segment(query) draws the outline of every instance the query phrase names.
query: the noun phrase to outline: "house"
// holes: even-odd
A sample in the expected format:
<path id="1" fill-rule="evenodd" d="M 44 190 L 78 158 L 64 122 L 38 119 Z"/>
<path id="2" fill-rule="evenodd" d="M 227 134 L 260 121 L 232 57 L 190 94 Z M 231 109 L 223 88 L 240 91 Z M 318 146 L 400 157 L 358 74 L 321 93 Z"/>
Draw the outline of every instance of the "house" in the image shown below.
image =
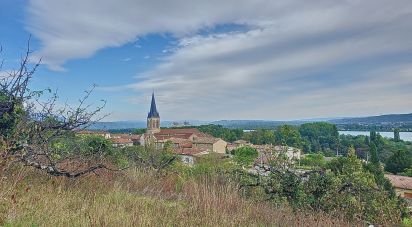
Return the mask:
<path id="1" fill-rule="evenodd" d="M 210 137 L 206 136 L 208 137 L 194 137 L 192 143 L 194 148 L 202 149 L 211 152 L 219 153 L 223 154 L 226 153 L 227 142 L 219 138 Z"/>
<path id="2" fill-rule="evenodd" d="M 402 197 L 407 199 L 412 202 L 412 177 L 402 176 L 389 174 L 385 174 L 385 177 L 391 182 L 394 187 L 397 194 L 398 195 Z"/>
<path id="3" fill-rule="evenodd" d="M 249 146 L 253 145 L 249 142 L 244 140 L 237 140 L 232 143 L 227 145 L 227 149 L 229 152 L 242 147 L 247 146 Z"/>
<path id="4" fill-rule="evenodd" d="M 128 138 L 113 138 L 109 140 L 113 141 L 112 142 L 112 146 L 115 147 L 129 147 L 134 145 L 133 140 Z"/>
<path id="5" fill-rule="evenodd" d="M 133 143 L 133 145 L 140 145 L 140 135 L 130 134 L 111 134 L 111 138 L 114 139 L 128 139 L 132 141 Z"/>

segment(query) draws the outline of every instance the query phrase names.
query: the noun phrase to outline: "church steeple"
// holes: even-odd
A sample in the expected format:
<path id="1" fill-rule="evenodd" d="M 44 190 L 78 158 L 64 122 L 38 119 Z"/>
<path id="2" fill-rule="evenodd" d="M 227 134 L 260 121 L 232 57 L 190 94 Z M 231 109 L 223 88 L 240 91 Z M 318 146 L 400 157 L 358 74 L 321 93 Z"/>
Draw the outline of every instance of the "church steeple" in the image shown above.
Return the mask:
<path id="1" fill-rule="evenodd" d="M 159 114 L 157 110 L 154 94 L 154 91 L 152 94 L 151 105 L 150 110 L 148 114 L 148 118 L 157 117 L 155 118 L 160 118 Z"/>
<path id="2" fill-rule="evenodd" d="M 148 114 L 147 121 L 147 132 L 150 133 L 155 133 L 160 132 L 160 116 L 157 110 L 154 94 L 154 91 L 152 94 L 152 98 L 151 103 L 150 110 Z"/>

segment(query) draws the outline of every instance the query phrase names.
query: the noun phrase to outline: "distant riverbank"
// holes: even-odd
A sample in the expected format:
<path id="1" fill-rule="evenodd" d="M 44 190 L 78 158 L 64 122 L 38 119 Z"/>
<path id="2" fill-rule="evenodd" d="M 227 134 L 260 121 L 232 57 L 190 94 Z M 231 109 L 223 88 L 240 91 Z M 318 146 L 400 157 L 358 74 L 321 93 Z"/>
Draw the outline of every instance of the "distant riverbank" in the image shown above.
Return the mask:
<path id="1" fill-rule="evenodd" d="M 339 131 L 339 134 L 344 135 L 350 135 L 355 136 L 362 135 L 369 136 L 370 132 L 368 131 Z M 400 132 L 400 138 L 405 141 L 412 141 L 412 132 Z M 394 137 L 394 133 L 392 132 L 377 132 L 382 136 L 388 138 L 392 138 Z"/>

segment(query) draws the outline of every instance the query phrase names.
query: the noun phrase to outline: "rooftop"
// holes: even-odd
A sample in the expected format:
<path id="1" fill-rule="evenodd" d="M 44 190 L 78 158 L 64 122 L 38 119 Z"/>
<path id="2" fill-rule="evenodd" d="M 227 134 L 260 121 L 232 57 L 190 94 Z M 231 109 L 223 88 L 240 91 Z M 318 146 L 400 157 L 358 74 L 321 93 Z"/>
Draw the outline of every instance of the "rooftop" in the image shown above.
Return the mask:
<path id="1" fill-rule="evenodd" d="M 130 139 L 124 138 L 112 138 L 111 141 L 115 144 L 127 144 L 132 143 L 134 142 Z"/>
<path id="2" fill-rule="evenodd" d="M 402 176 L 397 175 L 385 174 L 385 177 L 392 183 L 395 188 L 408 189 L 412 189 L 412 177 Z"/>

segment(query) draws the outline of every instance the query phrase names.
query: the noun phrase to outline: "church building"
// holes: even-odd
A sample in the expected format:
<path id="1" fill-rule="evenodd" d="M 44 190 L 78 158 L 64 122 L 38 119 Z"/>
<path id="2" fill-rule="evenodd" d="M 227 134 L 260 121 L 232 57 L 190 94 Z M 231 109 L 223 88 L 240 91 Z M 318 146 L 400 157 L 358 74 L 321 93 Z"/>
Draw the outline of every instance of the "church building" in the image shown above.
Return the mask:
<path id="1" fill-rule="evenodd" d="M 168 141 L 172 142 L 174 147 L 174 152 L 182 156 L 182 160 L 189 163 L 193 162 L 193 156 L 197 156 L 213 152 L 222 154 L 226 153 L 227 142 L 219 138 L 216 138 L 208 134 L 201 132 L 196 128 L 174 128 L 160 129 L 160 115 L 157 109 L 154 92 L 152 94 L 151 103 L 147 118 L 147 132 L 140 137 L 140 144 L 143 146 L 148 143 L 154 143 L 154 146 L 159 149 L 163 148 L 164 144 Z"/>
<path id="2" fill-rule="evenodd" d="M 152 98 L 151 103 L 150 110 L 148 114 L 147 121 L 147 132 L 152 134 L 160 132 L 160 116 L 157 110 L 154 94 L 153 92 L 152 94 Z"/>

